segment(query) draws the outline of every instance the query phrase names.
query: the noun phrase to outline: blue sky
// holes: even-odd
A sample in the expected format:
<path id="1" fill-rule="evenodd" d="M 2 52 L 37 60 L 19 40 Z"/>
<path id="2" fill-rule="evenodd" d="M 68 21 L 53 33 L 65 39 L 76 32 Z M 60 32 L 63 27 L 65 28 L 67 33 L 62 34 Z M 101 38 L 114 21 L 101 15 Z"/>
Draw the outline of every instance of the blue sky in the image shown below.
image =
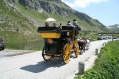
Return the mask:
<path id="1" fill-rule="evenodd" d="M 103 24 L 107 26 L 117 24 L 119 24 L 119 0 L 61 0 L 71 7 L 76 10 L 80 12 L 82 12 L 88 15 L 94 19 L 97 19 L 98 20 Z"/>

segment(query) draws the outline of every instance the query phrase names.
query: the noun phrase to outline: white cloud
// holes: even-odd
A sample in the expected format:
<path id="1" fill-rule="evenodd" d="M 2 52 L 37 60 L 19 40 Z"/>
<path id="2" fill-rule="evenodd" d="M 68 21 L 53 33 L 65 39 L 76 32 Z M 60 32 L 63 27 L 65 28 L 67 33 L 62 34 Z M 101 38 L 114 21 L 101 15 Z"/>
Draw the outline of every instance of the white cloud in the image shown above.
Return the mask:
<path id="1" fill-rule="evenodd" d="M 75 7 L 79 8 L 83 8 L 87 7 L 90 3 L 98 3 L 107 1 L 109 0 L 74 0 L 74 2 L 72 3 L 66 2 L 65 0 L 61 0 L 64 2 L 68 5 L 73 8 Z"/>
<path id="2" fill-rule="evenodd" d="M 75 3 L 70 3 L 63 0 L 60 0 L 65 3 L 71 7 L 77 7 L 73 4 Z"/>

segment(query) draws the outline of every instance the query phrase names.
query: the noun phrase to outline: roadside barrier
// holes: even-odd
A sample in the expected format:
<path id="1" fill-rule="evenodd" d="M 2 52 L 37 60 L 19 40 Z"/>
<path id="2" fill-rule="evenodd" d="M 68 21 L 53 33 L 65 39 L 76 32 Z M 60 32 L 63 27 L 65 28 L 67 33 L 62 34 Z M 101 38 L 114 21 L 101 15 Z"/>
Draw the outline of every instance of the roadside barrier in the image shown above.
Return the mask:
<path id="1" fill-rule="evenodd" d="M 97 47 L 95 50 L 95 55 L 98 55 L 99 52 Z"/>
<path id="2" fill-rule="evenodd" d="M 80 61 L 79 64 L 79 73 L 80 75 L 84 74 L 85 66 L 85 62 L 84 61 Z"/>

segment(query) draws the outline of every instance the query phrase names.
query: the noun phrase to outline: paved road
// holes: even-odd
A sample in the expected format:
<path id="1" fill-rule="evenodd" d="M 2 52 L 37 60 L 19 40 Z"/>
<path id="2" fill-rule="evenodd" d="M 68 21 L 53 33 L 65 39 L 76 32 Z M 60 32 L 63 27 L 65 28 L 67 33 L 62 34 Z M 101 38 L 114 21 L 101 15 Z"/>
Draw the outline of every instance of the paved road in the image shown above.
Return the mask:
<path id="1" fill-rule="evenodd" d="M 69 78 L 74 79 L 72 78 L 73 76 L 71 75 L 76 73 L 78 69 L 78 65 L 79 61 L 85 61 L 94 54 L 96 48 L 100 48 L 101 47 L 103 43 L 108 42 L 105 40 L 101 40 L 103 41 L 97 41 L 91 42 L 89 50 L 87 51 L 82 55 L 81 55 L 77 58 L 71 58 L 70 62 L 69 63 L 65 65 L 62 63 L 62 59 L 52 59 L 51 61 L 47 62 L 44 61 L 41 55 L 41 51 L 37 51 L 32 53 L 26 54 L 15 56 L 8 57 L 2 58 L 0 60 L 0 79 L 71 79 Z"/>

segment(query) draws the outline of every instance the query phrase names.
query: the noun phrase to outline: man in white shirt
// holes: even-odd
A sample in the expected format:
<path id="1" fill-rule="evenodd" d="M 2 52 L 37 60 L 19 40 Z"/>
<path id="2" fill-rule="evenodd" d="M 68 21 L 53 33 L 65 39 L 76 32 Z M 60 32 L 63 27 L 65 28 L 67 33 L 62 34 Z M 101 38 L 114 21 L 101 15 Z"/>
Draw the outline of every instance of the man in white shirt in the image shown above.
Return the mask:
<path id="1" fill-rule="evenodd" d="M 68 21 L 67 26 L 73 26 L 70 21 Z"/>
<path id="2" fill-rule="evenodd" d="M 78 27 L 78 24 L 76 20 L 74 19 L 72 24 L 76 27 Z"/>

